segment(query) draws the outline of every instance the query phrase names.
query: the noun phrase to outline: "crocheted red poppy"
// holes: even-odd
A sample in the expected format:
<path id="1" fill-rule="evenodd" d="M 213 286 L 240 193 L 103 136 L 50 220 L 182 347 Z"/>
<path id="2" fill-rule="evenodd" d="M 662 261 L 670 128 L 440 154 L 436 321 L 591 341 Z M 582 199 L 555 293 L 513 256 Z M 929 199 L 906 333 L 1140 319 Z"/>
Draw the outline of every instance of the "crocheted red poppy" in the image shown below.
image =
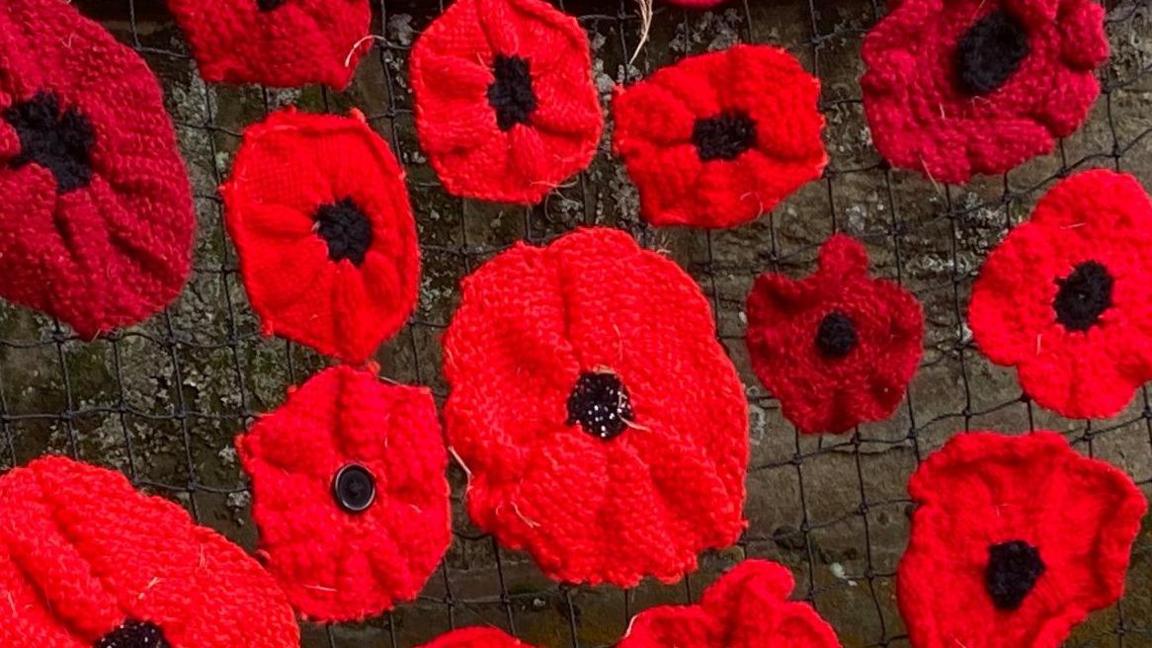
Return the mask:
<path id="1" fill-rule="evenodd" d="M 208 528 L 197 526 L 183 509 L 168 500 L 137 493 L 121 474 L 59 457 L 46 457 L 7 473 L 0 481 L 0 601 L 0 645 L 54 648 L 188 647 L 205 648 L 285 648 L 299 645 L 299 631 L 287 601 L 270 576 L 238 547 Z"/>
<path id="2" fill-rule="evenodd" d="M 1130 551 L 1147 506 L 1142 493 L 1127 475 L 1106 463 L 1076 454 L 1059 434 L 1045 431 L 1016 437 L 987 432 L 960 434 L 922 464 L 909 482 L 909 493 L 921 505 L 913 516 L 910 542 L 900 564 L 897 579 L 898 601 L 914 647 L 927 648 L 978 646 L 982 648 L 1056 648 L 1089 612 L 1111 605 L 1122 596 Z"/>
<path id="3" fill-rule="evenodd" d="M 803 280 L 794 280 L 779 274 L 766 273 L 757 278 L 747 302 L 747 342 L 754 372 L 781 404 L 783 413 L 802 433 L 845 432 L 859 423 L 887 419 L 901 401 L 922 357 L 923 321 L 922 308 L 914 296 L 893 282 L 871 278 L 868 273 L 868 255 L 861 243 L 840 233 L 828 239 L 819 252 L 819 270 Z"/>
<path id="4" fill-rule="evenodd" d="M 189 184 L 157 81 L 139 55 L 119 43 L 98 24 L 83 17 L 67 3 L 56 0 L 6 0 L 0 4 L 0 196 L 0 296 L 61 319 L 85 339 L 120 326 L 132 325 L 161 310 L 179 294 L 189 274 L 195 221 Z"/>
<path id="5" fill-rule="evenodd" d="M 779 564 L 762 560 L 747 560 L 735 567 L 707 589 L 698 605 L 684 606 L 661 606 L 646 610 L 634 618 L 624 639 L 619 643 L 618 648 L 666 648 L 672 646 L 690 646 L 694 648 L 839 648 L 840 644 L 833 629 L 808 603 L 787 601 L 795 582 L 788 569 Z"/>
<path id="6" fill-rule="evenodd" d="M 236 443 L 242 465 L 251 478 L 254 519 L 260 531 L 262 558 L 299 612 L 307 618 L 324 621 L 358 620 L 391 609 L 396 602 L 415 599 L 451 541 L 446 454 L 435 405 L 428 389 L 381 383 L 373 373 L 342 366 L 324 370 L 289 395 L 285 405 L 258 420 Z"/>
<path id="7" fill-rule="evenodd" d="M 1067 417 L 1108 417 L 1122 410 L 1142 383 L 1152 378 L 1152 222 L 1152 204 L 1135 178 L 1105 170 L 1092 170 L 1062 181 L 1039 201 L 1029 221 L 1015 228 L 988 258 L 974 286 L 968 319 L 976 344 L 995 363 L 1016 367 L 1022 388 L 1038 403 Z"/>
<path id="8" fill-rule="evenodd" d="M 1103 27 L 1104 9 L 1093 0 L 901 0 L 864 39 L 862 54 L 867 69 L 861 80 L 865 112 L 876 148 L 894 166 L 918 170 L 939 181 L 962 184 L 974 173 L 999 174 L 1053 149 L 1055 139 L 1069 135 L 1083 123 L 1100 90 L 1094 70 L 1108 58 L 1109 49 Z"/>
<path id="9" fill-rule="evenodd" d="M 647 79 L 618 92 L 612 104 L 615 120 L 614 147 L 638 188 L 644 217 L 652 224 L 727 227 L 747 222 L 770 210 L 799 187 L 819 176 L 828 159 L 820 136 L 825 121 L 817 109 L 819 81 L 805 71 L 794 57 L 779 48 L 762 45 L 739 45 L 724 51 L 694 56 L 660 70 Z"/>
<path id="10" fill-rule="evenodd" d="M 229 230 L 238 252 L 241 273 L 252 306 L 261 318 L 265 334 L 278 334 L 349 362 L 363 362 L 404 325 L 415 304 L 419 285 L 419 255 L 416 230 L 401 169 L 387 144 L 371 130 L 358 110 L 345 117 L 299 113 L 289 108 L 246 130 L 229 182 L 221 187 Z"/>
<path id="11" fill-rule="evenodd" d="M 694 568 L 700 550 L 731 545 L 743 529 L 744 478 L 747 462 L 747 405 L 737 372 L 718 341 L 710 306 L 694 281 L 669 259 L 641 248 L 626 232 L 599 228 L 577 230 L 542 248 L 519 244 L 493 259 L 463 281 L 462 303 L 444 336 L 445 374 L 451 388 L 444 415 L 450 443 L 469 471 L 468 508 L 475 523 L 510 548 L 529 550 L 546 574 L 559 581 L 634 585 L 648 574 L 670 583 Z"/>
<path id="12" fill-rule="evenodd" d="M 589 165 L 599 141 L 603 119 L 591 73 L 591 61 L 587 35 L 576 21 L 542 0 L 456 0 L 421 36 L 411 52 L 411 82 L 415 100 L 416 124 L 420 144 L 447 191 L 458 196 L 513 203 L 537 203 L 560 183 Z"/>
<path id="13" fill-rule="evenodd" d="M 203 79 L 210 82 L 255 83 L 277 87 L 295 87 L 322 82 L 339 91 L 348 85 L 362 56 L 370 49 L 369 31 L 371 12 L 368 0 L 168 0 L 168 5 L 188 40 Z"/>
<path id="14" fill-rule="evenodd" d="M 421 648 L 530 648 L 528 644 L 523 643 L 496 629 L 483 627 L 472 627 L 446 633 Z"/>

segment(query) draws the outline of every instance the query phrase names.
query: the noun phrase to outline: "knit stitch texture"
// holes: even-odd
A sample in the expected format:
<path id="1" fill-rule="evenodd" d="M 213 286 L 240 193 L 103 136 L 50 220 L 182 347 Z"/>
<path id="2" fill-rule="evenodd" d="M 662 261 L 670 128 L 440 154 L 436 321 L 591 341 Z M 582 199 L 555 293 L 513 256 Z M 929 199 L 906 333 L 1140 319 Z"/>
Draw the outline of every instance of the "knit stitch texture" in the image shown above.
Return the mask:
<path id="1" fill-rule="evenodd" d="M 493 628 L 479 627 L 471 627 L 449 632 L 422 646 L 422 648 L 531 648 L 528 644 L 521 642 L 499 630 Z"/>
<path id="2" fill-rule="evenodd" d="M 435 404 L 428 389 L 383 383 L 371 373 L 341 365 L 321 372 L 290 394 L 284 406 L 261 418 L 236 443 L 242 465 L 251 478 L 254 519 L 260 531 L 261 557 L 302 616 L 319 621 L 359 620 L 391 609 L 399 601 L 414 600 L 439 562 L 451 540 L 449 490 L 445 475 L 446 453 Z"/>
<path id="3" fill-rule="evenodd" d="M 528 550 L 548 576 L 566 582 L 632 586 L 648 575 L 671 583 L 696 567 L 696 555 L 704 549 L 731 546 L 745 526 L 742 511 L 747 460 L 747 405 L 737 372 L 717 339 L 711 308 L 695 282 L 671 260 L 641 248 L 625 231 L 598 228 L 576 230 L 541 248 L 520 243 L 491 260 L 462 282 L 462 303 L 444 336 L 445 375 L 451 389 L 444 412 L 449 442 L 471 475 L 466 499 L 473 521 L 509 548 Z"/>
<path id="4" fill-rule="evenodd" d="M 6 0 L 0 4 L 0 196 L 0 296 L 62 319 L 86 340 L 114 328 L 134 324 L 161 310 L 179 294 L 189 274 L 195 221 L 189 184 L 157 81 L 141 58 L 62 0 Z"/>

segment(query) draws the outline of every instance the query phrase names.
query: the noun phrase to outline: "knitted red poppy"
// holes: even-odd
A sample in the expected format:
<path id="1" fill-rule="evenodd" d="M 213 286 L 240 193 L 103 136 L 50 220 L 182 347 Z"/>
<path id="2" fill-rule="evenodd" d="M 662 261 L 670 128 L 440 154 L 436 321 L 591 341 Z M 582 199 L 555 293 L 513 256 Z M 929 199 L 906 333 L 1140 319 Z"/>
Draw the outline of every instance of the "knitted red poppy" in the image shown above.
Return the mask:
<path id="1" fill-rule="evenodd" d="M 1102 461 L 1085 458 L 1072 450 L 1060 434 L 1045 431 L 1014 437 L 989 432 L 961 433 L 919 467 L 909 483 L 909 493 L 920 505 L 913 516 L 910 542 L 899 566 L 897 581 L 898 601 L 913 644 L 919 648 L 953 648 L 957 646 L 988 648 L 1056 648 L 1089 612 L 1111 605 L 1121 597 L 1131 549 L 1147 506 L 1141 491 L 1126 474 Z"/>
<path id="2" fill-rule="evenodd" d="M 472 627 L 446 633 L 421 648 L 530 648 L 528 644 L 523 643 L 496 629 L 483 627 Z"/>
<path id="3" fill-rule="evenodd" d="M 397 601 L 414 600 L 437 565 L 451 539 L 445 448 L 433 398 L 427 389 L 381 383 L 374 374 L 344 366 L 324 370 L 290 395 L 282 407 L 257 421 L 236 443 L 240 459 L 252 482 L 253 517 L 261 533 L 261 555 L 301 615 L 319 621 L 358 620 L 391 609 Z"/>
<path id="4" fill-rule="evenodd" d="M 56 0 L 6 0 L 0 4 L 0 196 L 0 296 L 61 319 L 85 339 L 118 327 L 137 323 L 164 308 L 179 294 L 189 274 L 195 221 L 189 184 L 157 81 L 139 55 L 119 43 L 98 24 L 83 17 L 67 3 Z"/>
<path id="5" fill-rule="evenodd" d="M 1104 9 L 1093 0 L 902 0 L 890 4 L 892 11 L 866 36 L 861 53 L 867 69 L 861 80 L 865 112 L 877 150 L 895 166 L 917 170 L 942 182 L 963 183 L 974 173 L 999 174 L 1053 149 L 1055 139 L 1073 133 L 1083 122 L 1100 89 L 1094 70 L 1108 58 L 1109 49 L 1103 27 Z"/>
<path id="6" fill-rule="evenodd" d="M 299 113 L 287 108 L 246 129 L 229 181 L 221 187 L 229 230 L 238 252 L 241 273 L 252 306 L 261 318 L 265 334 L 278 334 L 354 364 L 364 361 L 404 325 L 415 304 L 419 285 L 419 254 L 416 229 L 405 186 L 404 173 L 387 144 L 369 127 L 358 110 L 345 117 Z"/>
<path id="7" fill-rule="evenodd" d="M 1039 201 L 1029 221 L 1015 228 L 988 258 L 974 286 L 968 319 L 976 344 L 995 363 L 1016 367 L 1021 386 L 1037 403 L 1068 417 L 1109 417 L 1129 404 L 1137 387 L 1152 378 L 1152 232 L 1152 204 L 1135 178 L 1105 170 L 1092 170 L 1062 181 Z"/>
<path id="8" fill-rule="evenodd" d="M 803 433 L 845 432 L 860 423 L 887 419 L 901 401 L 921 358 L 924 326 L 922 308 L 914 296 L 893 282 L 870 278 L 867 253 L 862 244 L 847 235 L 837 234 L 827 240 L 820 250 L 818 271 L 803 280 L 794 280 L 779 274 L 765 273 L 757 279 L 747 300 L 747 342 L 754 372 L 781 404 L 784 415 Z"/>
<path id="9" fill-rule="evenodd" d="M 643 217 L 653 224 L 728 227 L 747 222 L 770 210 L 799 187 L 819 176 L 828 159 L 820 136 L 825 121 L 817 109 L 819 81 L 805 71 L 794 57 L 779 48 L 762 45 L 739 45 L 724 51 L 694 56 L 660 70 L 647 79 L 618 92 L 612 104 L 615 120 L 614 147 L 639 190 Z"/>
<path id="10" fill-rule="evenodd" d="M 277 87 L 295 87 L 322 82 L 339 91 L 348 85 L 362 56 L 371 46 L 369 35 L 371 12 L 368 0 L 168 0 L 168 5 L 188 40 L 203 79 L 210 82 L 255 83 Z"/>
<path id="11" fill-rule="evenodd" d="M 735 567 L 707 589 L 698 605 L 684 606 L 661 606 L 646 610 L 634 618 L 624 639 L 618 644 L 618 648 L 665 648 L 673 646 L 700 648 L 838 648 L 840 644 L 833 629 L 808 603 L 787 601 L 795 582 L 788 569 L 779 564 L 762 560 L 747 560 Z"/>
<path id="12" fill-rule="evenodd" d="M 0 481 L 0 616 L 0 645 L 8 647 L 81 648 L 161 647 L 184 648 L 286 648 L 299 645 L 299 631 L 288 603 L 272 578 L 238 547 L 208 528 L 196 526 L 184 510 L 168 500 L 137 493 L 121 474 L 59 457 L 46 457 L 7 473 Z"/>
<path id="13" fill-rule="evenodd" d="M 591 61 L 587 35 L 576 21 L 542 0 L 456 0 L 420 37 L 411 53 L 411 81 L 415 101 L 416 125 L 420 143 L 446 190 L 453 195 L 512 203 L 537 203 L 560 183 L 589 165 L 599 141 L 603 119 L 591 73 Z"/>
<path id="14" fill-rule="evenodd" d="M 694 568 L 700 550 L 731 545 L 744 529 L 742 510 L 747 459 L 747 405 L 737 372 L 718 341 L 710 306 L 694 281 L 672 261 L 642 248 L 624 231 L 598 228 L 577 230 L 542 248 L 519 244 L 490 261 L 463 281 L 461 305 L 444 336 L 445 374 L 451 389 L 444 411 L 449 440 L 469 472 L 468 507 L 474 522 L 510 548 L 529 550 L 546 574 L 559 581 L 634 585 L 648 574 L 670 583 Z"/>

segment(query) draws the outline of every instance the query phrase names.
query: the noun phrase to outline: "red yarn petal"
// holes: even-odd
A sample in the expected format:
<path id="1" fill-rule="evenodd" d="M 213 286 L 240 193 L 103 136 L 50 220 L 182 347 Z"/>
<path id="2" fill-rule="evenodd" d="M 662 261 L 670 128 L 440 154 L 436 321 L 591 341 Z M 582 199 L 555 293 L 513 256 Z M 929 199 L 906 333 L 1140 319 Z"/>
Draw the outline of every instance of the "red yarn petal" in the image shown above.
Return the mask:
<path id="1" fill-rule="evenodd" d="M 494 628 L 476 627 L 471 627 L 454 631 L 441 635 L 431 642 L 425 644 L 420 648 L 531 648 L 527 645 Z"/>

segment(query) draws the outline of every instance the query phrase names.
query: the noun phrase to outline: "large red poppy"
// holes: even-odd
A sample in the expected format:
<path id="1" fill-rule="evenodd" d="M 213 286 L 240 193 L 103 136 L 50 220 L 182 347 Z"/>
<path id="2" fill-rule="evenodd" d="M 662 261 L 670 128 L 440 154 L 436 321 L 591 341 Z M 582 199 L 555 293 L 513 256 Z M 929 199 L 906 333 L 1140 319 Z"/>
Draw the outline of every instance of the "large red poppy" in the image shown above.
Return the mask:
<path id="1" fill-rule="evenodd" d="M 335 89 L 342 89 L 348 85 L 363 54 L 370 49 L 369 28 L 372 14 L 368 0 L 167 0 L 169 8 L 187 37 L 202 78 L 209 82 L 256 83 L 276 87 L 294 87 L 322 82 Z"/>
<path id="2" fill-rule="evenodd" d="M 456 0 L 421 36 L 411 52 L 411 82 L 415 97 L 416 125 L 420 143 L 448 192 L 459 196 L 511 203 L 537 203 L 558 185 L 590 163 L 599 142 L 603 119 L 591 73 L 591 60 L 587 35 L 576 21 L 542 0 Z"/>
<path id="3" fill-rule="evenodd" d="M 448 485 L 444 474 L 447 460 L 435 404 L 428 389 L 381 383 L 372 373 L 342 366 L 322 371 L 289 396 L 284 406 L 258 420 L 237 442 L 239 457 L 252 482 L 254 519 L 261 533 L 261 555 L 297 610 L 307 618 L 324 621 L 358 620 L 391 609 L 396 602 L 415 599 L 451 541 Z"/>
<path id="4" fill-rule="evenodd" d="M 239 255 L 240 269 L 251 305 L 260 316 L 265 333 L 281 335 L 349 362 L 363 362 L 404 325 L 417 300 L 420 268 L 417 235 L 401 168 L 387 144 L 370 128 L 357 110 L 349 117 L 307 114 L 286 109 L 247 129 L 228 182 L 221 189 L 226 209 L 226 221 Z"/>
<path id="5" fill-rule="evenodd" d="M 868 256 L 863 244 L 841 233 L 832 237 L 821 247 L 817 272 L 799 281 L 772 272 L 758 276 L 747 301 L 747 342 L 754 372 L 781 404 L 784 415 L 804 433 L 843 432 L 862 422 L 882 420 L 890 416 L 902 399 L 921 358 L 924 327 L 922 308 L 913 295 L 893 282 L 869 277 Z"/>
<path id="6" fill-rule="evenodd" d="M 724 51 L 690 57 L 618 92 L 612 103 L 615 120 L 614 147 L 639 190 L 643 217 L 653 224 L 727 227 L 747 222 L 770 210 L 799 187 L 819 177 L 828 159 L 820 135 L 825 122 L 817 108 L 820 91 L 818 80 L 804 70 L 795 58 L 780 48 L 763 45 L 739 45 Z"/>
<path id="7" fill-rule="evenodd" d="M 1152 262 L 1152 204 L 1138 182 L 1130 176 L 1106 170 L 1093 170 L 1076 175 L 1059 183 L 1038 202 L 1030 220 L 1016 227 L 988 257 L 974 286 L 968 320 L 977 345 L 995 363 L 1016 367 L 1023 390 L 1041 405 L 1068 417 L 1109 417 L 1129 404 L 1137 387 L 1152 378 Z"/>
<path id="8" fill-rule="evenodd" d="M 187 647 L 206 648 L 288 648 L 299 645 L 299 631 L 289 605 L 271 577 L 242 550 L 208 528 L 196 526 L 184 509 L 166 500 L 136 493 L 123 475 L 61 457 L 41 458 L 0 478 L 0 597 L 0 645 L 53 648 Z"/>
<path id="9" fill-rule="evenodd" d="M 468 508 L 475 523 L 510 548 L 529 550 L 546 574 L 560 581 L 633 585 L 649 574 L 670 583 L 694 568 L 700 550 L 731 545 L 745 526 L 742 511 L 747 460 L 747 405 L 737 372 L 717 339 L 711 308 L 695 282 L 671 260 L 642 248 L 624 231 L 599 228 L 574 231 L 543 248 L 519 244 L 493 259 L 463 281 L 462 302 L 444 337 L 445 375 L 451 387 L 444 414 L 450 443 L 470 473 Z"/>
<path id="10" fill-rule="evenodd" d="M 189 273 L 195 220 L 189 184 L 157 81 L 138 55 L 119 43 L 98 24 L 84 18 L 67 3 L 56 0 L 5 0 L 0 6 L 0 196 L 0 296 L 60 318 L 86 339 L 120 326 L 132 325 L 161 310 L 179 294 Z"/>
<path id="11" fill-rule="evenodd" d="M 618 644 L 618 648 L 663 648 L 680 646 L 696 648 L 839 648 L 840 644 L 833 629 L 808 603 L 787 601 L 795 582 L 788 568 L 765 560 L 747 560 L 734 568 L 705 590 L 700 604 L 685 606 L 661 606 L 644 611 L 634 618 L 624 639 Z"/>
<path id="12" fill-rule="evenodd" d="M 989 432 L 961 433 L 920 466 L 909 483 L 910 496 L 920 504 L 913 516 L 910 542 L 898 568 L 897 597 L 913 645 L 922 648 L 1054 648 L 1062 644 L 1072 628 L 1090 612 L 1114 604 L 1122 595 L 1130 551 L 1147 506 L 1141 491 L 1126 474 L 1104 462 L 1083 457 L 1072 450 L 1060 434 L 1045 431 L 1014 437 Z"/>
<path id="13" fill-rule="evenodd" d="M 442 635 L 431 642 L 426 644 L 421 648 L 529 648 L 528 644 L 523 643 L 499 630 L 485 627 L 473 627 L 453 631 Z"/>
<path id="14" fill-rule="evenodd" d="M 917 170 L 942 182 L 963 183 L 974 173 L 1000 174 L 1035 156 L 1052 151 L 1056 138 L 1067 136 L 1079 128 L 1100 91 L 1094 70 L 1107 59 L 1109 49 L 1103 26 L 1104 9 L 1092 0 L 902 0 L 890 4 L 891 11 L 865 38 L 862 54 L 867 70 L 861 80 L 865 112 L 877 150 L 895 166 Z"/>

